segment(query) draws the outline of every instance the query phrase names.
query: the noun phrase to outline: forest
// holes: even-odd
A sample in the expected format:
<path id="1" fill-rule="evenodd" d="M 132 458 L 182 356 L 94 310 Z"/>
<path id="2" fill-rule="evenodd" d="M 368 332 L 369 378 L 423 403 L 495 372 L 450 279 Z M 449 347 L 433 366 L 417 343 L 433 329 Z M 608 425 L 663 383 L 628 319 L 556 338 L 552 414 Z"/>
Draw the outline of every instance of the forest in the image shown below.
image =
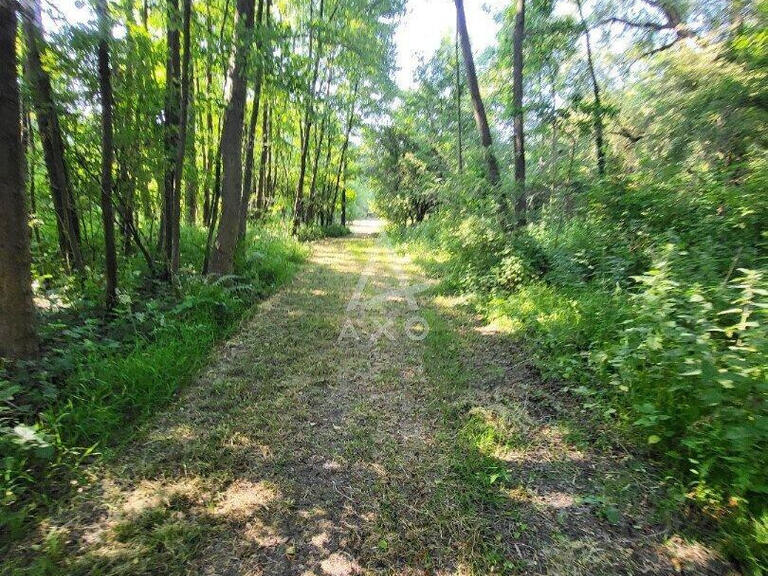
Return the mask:
<path id="1" fill-rule="evenodd" d="M 398 31 L 419 0 L 0 0 L 0 574 L 683 574 L 768 574 L 768 0 L 563 0 L 422 0 L 453 23 L 435 51 L 414 58 L 411 84 L 398 81 Z M 473 37 L 479 10 L 494 23 L 495 38 Z"/>

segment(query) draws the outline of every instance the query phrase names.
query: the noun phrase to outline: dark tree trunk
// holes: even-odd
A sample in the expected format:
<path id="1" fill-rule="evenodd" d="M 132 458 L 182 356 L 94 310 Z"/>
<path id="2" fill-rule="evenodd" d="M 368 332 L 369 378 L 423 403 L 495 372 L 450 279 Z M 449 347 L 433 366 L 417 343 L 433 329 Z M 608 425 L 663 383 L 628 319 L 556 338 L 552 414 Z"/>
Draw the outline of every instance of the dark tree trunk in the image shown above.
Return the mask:
<path id="1" fill-rule="evenodd" d="M 189 115 L 188 141 L 190 162 L 188 163 L 189 169 L 185 184 L 185 219 L 188 224 L 195 225 L 197 218 L 198 175 L 197 162 L 197 151 L 196 142 L 198 126 L 196 108 L 197 107 L 196 100 L 199 91 L 196 86 L 194 91 L 194 95 L 190 94 L 190 105 L 191 111 Z M 190 73 L 194 78 L 194 71 L 190 68 Z"/>
<path id="2" fill-rule="evenodd" d="M 341 191 L 341 225 L 346 227 L 347 217 L 347 209 L 346 186 L 346 180 L 343 184 Z M 344 166 L 344 171 L 346 171 L 346 160 Z"/>
<path id="3" fill-rule="evenodd" d="M 245 155 L 245 169 L 244 173 L 239 230 L 239 238 L 245 238 L 248 210 L 253 189 L 253 174 L 255 158 L 254 153 L 256 133 L 261 99 L 262 85 L 262 66 L 259 62 L 255 70 L 254 100 L 251 111 Z M 261 25 L 264 8 L 264 0 L 258 0 L 256 22 Z M 267 0 L 265 27 L 268 23 L 270 6 L 269 0 Z M 263 52 L 263 48 L 257 39 L 256 46 L 257 51 Z"/>
<path id="4" fill-rule="evenodd" d="M 259 168 L 257 200 L 257 211 L 260 216 L 265 208 L 265 187 L 268 181 L 268 173 L 266 172 L 270 142 L 269 126 L 270 108 L 269 103 L 265 103 L 262 115 L 262 143 Z"/>
<path id="5" fill-rule="evenodd" d="M 317 201 L 317 180 L 319 165 L 319 161 L 322 150 L 322 144 L 325 134 L 327 119 L 327 114 L 323 114 L 323 119 L 318 129 L 315 133 L 315 146 L 312 171 L 308 200 L 305 212 L 305 222 L 311 224 L 314 220 Z"/>
<path id="6" fill-rule="evenodd" d="M 175 188 L 176 172 L 179 168 L 177 158 L 179 142 L 181 89 L 180 84 L 180 55 L 179 12 L 178 0 L 167 0 L 167 41 L 168 51 L 166 67 L 165 122 L 165 161 L 161 244 L 165 260 L 164 267 L 166 278 L 172 278 L 176 270 L 174 266 L 174 255 L 177 251 L 178 243 L 177 232 L 179 227 L 176 221 L 178 198 Z"/>
<path id="7" fill-rule="evenodd" d="M 105 244 L 106 307 L 108 311 L 113 309 L 117 299 L 117 265 L 112 197 L 113 141 L 112 96 L 111 75 L 109 59 L 109 48 L 108 41 L 110 33 L 110 24 L 107 4 L 107 0 L 99 0 L 97 7 L 99 22 L 100 36 L 98 46 L 98 64 L 100 95 L 102 110 L 101 118 L 102 138 L 101 185 L 101 205 Z"/>
<path id="8" fill-rule="evenodd" d="M 179 251 L 181 198 L 180 198 L 182 186 L 189 120 L 190 115 L 189 110 L 190 93 L 192 84 L 191 67 L 191 0 L 183 0 L 183 59 L 181 63 L 180 121 L 175 163 L 174 178 L 174 216 L 173 227 L 174 245 L 172 253 L 172 268 L 174 273 L 178 271 L 179 265 Z M 185 203 L 189 205 L 188 194 Z"/>
<path id="9" fill-rule="evenodd" d="M 327 139 L 326 152 L 322 172 L 322 190 L 318 204 L 318 216 L 321 218 L 320 225 L 326 225 L 324 218 L 328 201 L 330 194 L 330 187 L 328 183 L 328 175 L 330 168 L 332 150 L 333 132 L 332 130 L 327 130 Z"/>
<path id="10" fill-rule="evenodd" d="M 17 36 L 17 19 L 14 3 L 3 0 L 0 4 L 0 141 L 2 145 L 0 152 L 0 357 L 17 358 L 30 358 L 37 354 L 38 346 L 35 328 L 35 312 L 32 297 L 28 218 L 24 194 L 23 154 L 21 127 L 21 107 L 17 76 L 16 42 Z"/>
<path id="11" fill-rule="evenodd" d="M 313 118 L 313 110 L 321 53 L 321 44 L 318 39 L 317 48 L 314 55 L 314 64 L 312 77 L 307 96 L 307 103 L 305 113 L 299 172 L 299 176 L 294 203 L 292 233 L 296 234 L 304 212 L 303 199 L 304 179 L 306 172 L 306 165 L 309 146 L 310 135 Z M 310 28 L 309 45 L 310 59 L 312 58 L 313 52 L 312 52 L 314 37 L 313 27 Z M 319 9 L 319 17 L 322 21 L 324 8 L 324 0 L 320 0 Z M 313 0 L 310 0 L 310 12 L 313 5 Z"/>
<path id="12" fill-rule="evenodd" d="M 212 107 L 210 95 L 212 91 L 212 61 L 211 48 L 206 48 L 206 89 L 207 93 L 206 114 L 206 133 L 207 149 L 205 179 L 203 209 L 203 223 L 210 228 L 211 218 L 211 201 L 212 197 L 211 186 L 212 181 L 211 176 L 211 171 L 214 165 L 219 160 L 214 160 L 214 150 L 218 147 L 214 145 L 214 136 Z M 213 34 L 213 28 L 210 11 L 210 3 L 207 3 L 206 19 L 207 37 L 209 40 Z"/>
<path id="13" fill-rule="evenodd" d="M 605 176 L 605 161 L 604 138 L 603 115 L 600 91 L 596 76 L 592 55 L 589 31 L 586 21 L 583 15 L 581 0 L 576 1 L 585 37 L 588 67 L 592 84 L 594 99 L 594 106 L 593 121 L 595 136 L 595 143 L 597 159 L 597 166 L 599 177 Z"/>
<path id="14" fill-rule="evenodd" d="M 457 144 L 458 162 L 458 169 L 459 173 L 463 173 L 463 130 L 461 110 L 461 83 L 460 70 L 459 45 L 459 37 L 458 26 L 457 24 L 455 44 L 456 89 L 456 108 L 457 130 L 457 136 L 458 140 Z"/>
<path id="15" fill-rule="evenodd" d="M 344 142 L 342 146 L 336 178 L 333 198 L 331 206 L 331 222 L 335 211 L 335 206 L 341 180 L 342 172 L 346 162 L 346 155 L 348 148 L 351 132 L 353 127 L 356 102 L 359 86 L 359 80 L 356 80 L 353 91 L 352 99 L 346 127 Z M 345 211 L 342 212 L 343 220 L 342 225 L 345 225 L 346 217 Z M 346 202 L 346 197 L 344 192 L 342 198 L 344 205 Z"/>
<path id="16" fill-rule="evenodd" d="M 84 264 L 80 245 L 80 226 L 66 162 L 64 144 L 59 123 L 57 110 L 49 75 L 42 65 L 42 54 L 44 43 L 41 14 L 39 0 L 31 0 L 29 11 L 23 19 L 27 48 L 27 68 L 32 89 L 33 99 L 51 190 L 56 218 L 61 252 L 74 269 L 82 269 Z"/>
<path id="17" fill-rule="evenodd" d="M 457 23 L 463 56 L 468 87 L 473 106 L 475 122 L 481 139 L 481 143 L 485 150 L 488 178 L 491 184 L 495 186 L 500 183 L 500 172 L 498 162 L 492 148 L 492 139 L 483 102 L 480 94 L 471 46 L 468 34 L 464 9 L 463 0 L 454 0 L 457 11 Z M 502 211 L 506 209 L 503 201 L 499 206 Z"/>
<path id="18" fill-rule="evenodd" d="M 210 212 L 206 245 L 202 270 L 202 274 L 207 274 L 209 270 L 209 264 L 213 239 L 216 229 L 221 186 L 221 147 L 220 143 L 215 154 L 214 182 L 211 197 Z"/>
<path id="19" fill-rule="evenodd" d="M 231 93 L 226 107 L 222 129 L 221 144 L 222 170 L 222 185 L 221 190 L 222 212 L 217 235 L 210 262 L 209 272 L 216 274 L 229 274 L 233 271 L 235 250 L 238 238 L 239 218 L 242 201 L 242 145 L 247 86 L 248 63 L 252 30 L 254 22 L 254 7 L 253 0 L 237 0 L 237 14 L 235 26 L 234 51 L 233 62 L 230 68 L 230 79 Z M 244 21 L 244 26 L 239 23 Z"/>
<path id="20" fill-rule="evenodd" d="M 518 227 L 524 225 L 526 220 L 526 169 L 524 139 L 523 106 L 523 42 L 525 34 L 525 0 L 517 0 L 513 37 L 513 101 L 514 115 L 513 119 L 514 133 L 514 175 L 516 187 L 515 215 Z"/>
<path id="21" fill-rule="evenodd" d="M 36 168 L 35 157 L 34 131 L 29 110 L 25 109 L 23 113 L 24 136 L 23 140 L 22 147 L 26 151 L 24 168 L 26 168 L 27 180 L 29 187 L 29 201 L 31 213 L 34 219 L 37 210 L 36 201 L 35 168 Z M 33 223 L 32 228 L 38 248 L 41 242 L 39 224 Z"/>

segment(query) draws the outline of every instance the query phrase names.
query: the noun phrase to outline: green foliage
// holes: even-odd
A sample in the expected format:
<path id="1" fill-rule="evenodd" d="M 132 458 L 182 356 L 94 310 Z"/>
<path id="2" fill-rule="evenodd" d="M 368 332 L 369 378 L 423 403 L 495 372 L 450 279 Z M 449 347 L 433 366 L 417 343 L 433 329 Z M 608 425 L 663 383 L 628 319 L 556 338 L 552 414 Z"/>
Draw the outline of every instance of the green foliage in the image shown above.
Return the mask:
<path id="1" fill-rule="evenodd" d="M 463 174 L 454 169 L 428 180 L 426 169 L 403 190 L 404 161 L 390 162 L 381 178 L 373 167 L 371 177 L 378 182 L 376 203 L 399 228 L 391 236 L 407 243 L 443 280 L 443 289 L 466 293 L 489 320 L 527 345 L 543 374 L 560 380 L 584 410 L 656 460 L 702 513 L 716 522 L 723 548 L 756 573 L 768 566 L 766 539 L 768 454 L 768 285 L 766 278 L 768 156 L 765 66 L 760 66 L 764 35 L 757 31 L 766 6 L 746 14 L 738 29 L 719 28 L 723 15 L 696 2 L 680 13 L 708 32 L 719 30 L 720 36 L 705 47 L 682 43 L 647 60 L 637 73 L 620 69 L 621 82 L 597 76 L 602 92 L 609 168 L 607 177 L 595 181 L 591 88 L 579 46 L 579 29 L 545 2 L 530 5 L 525 51 L 526 92 L 527 226 L 512 230 L 501 229 L 482 178 L 482 158 L 468 149 Z M 441 158 L 453 153 L 455 109 L 430 108 L 431 122 L 417 124 L 418 111 L 409 102 L 434 103 L 435 86 L 446 86 L 447 60 L 438 53 L 386 130 L 405 141 L 430 143 Z M 509 38 L 514 9 L 505 13 L 499 49 L 486 74 L 489 81 L 508 77 L 511 65 Z M 407 201 L 421 191 L 437 195 L 437 209 L 420 226 L 408 228 Z M 661 44 L 655 31 L 636 31 L 629 55 Z M 509 90 L 490 95 L 489 109 L 511 114 Z M 618 15 L 627 7 L 604 4 L 588 17 L 596 21 Z M 507 133 L 494 136 L 500 158 L 511 149 Z M 509 198 L 514 188 L 506 179 L 501 186 Z M 593 53 L 606 48 L 593 35 Z M 540 31 L 552 31 L 545 41 L 534 41 Z"/>

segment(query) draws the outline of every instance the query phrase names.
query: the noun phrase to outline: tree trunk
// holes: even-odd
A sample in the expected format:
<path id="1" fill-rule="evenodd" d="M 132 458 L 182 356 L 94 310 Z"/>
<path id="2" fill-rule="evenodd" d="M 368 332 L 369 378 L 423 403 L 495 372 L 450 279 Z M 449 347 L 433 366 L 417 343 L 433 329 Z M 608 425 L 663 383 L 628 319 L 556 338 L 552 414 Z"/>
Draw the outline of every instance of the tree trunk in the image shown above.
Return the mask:
<path id="1" fill-rule="evenodd" d="M 322 150 L 322 143 L 324 139 L 327 121 L 327 114 L 324 114 L 319 128 L 315 133 L 315 148 L 313 162 L 312 173 L 310 183 L 310 190 L 307 205 L 305 212 L 305 223 L 310 224 L 314 221 L 317 199 L 317 178 L 319 166 L 319 161 Z"/>
<path id="2" fill-rule="evenodd" d="M 21 128 L 21 107 L 17 77 L 16 41 L 17 33 L 17 20 L 14 3 L 3 0 L 0 4 L 0 140 L 3 144 L 0 150 L 0 357 L 17 358 L 30 358 L 37 354 L 38 346 L 35 328 L 35 315 L 31 287 L 31 264 L 28 219 L 24 194 L 23 152 Z"/>
<path id="3" fill-rule="evenodd" d="M 221 219 L 211 259 L 209 272 L 216 274 L 229 274 L 233 271 L 235 250 L 238 238 L 239 217 L 242 199 L 242 153 L 243 127 L 246 99 L 249 51 L 254 20 L 254 0 L 237 0 L 237 14 L 235 26 L 234 50 L 233 61 L 230 67 L 229 87 L 231 91 L 227 102 L 222 129 L 221 144 L 222 170 L 222 187 L 221 192 L 222 210 Z"/>
<path id="4" fill-rule="evenodd" d="M 354 87 L 353 92 L 349 115 L 348 115 L 344 141 L 341 152 L 336 178 L 334 190 L 334 194 L 331 207 L 331 221 L 335 210 L 335 206 L 338 195 L 342 172 L 344 166 L 346 162 L 346 155 L 348 148 L 351 133 L 353 126 L 355 110 L 356 100 L 359 87 L 359 80 L 356 80 Z M 343 220 L 342 225 L 345 225 L 346 217 L 345 211 L 342 212 Z M 345 192 L 342 196 L 343 204 L 346 202 Z"/>
<path id="5" fill-rule="evenodd" d="M 181 194 L 189 119 L 189 106 L 191 83 L 191 0 L 183 0 L 183 59 L 181 63 L 180 119 L 179 132 L 176 153 L 174 176 L 174 219 L 173 226 L 174 246 L 172 252 L 172 270 L 177 273 L 179 266 L 179 254 Z M 186 201 L 187 206 L 189 200 L 187 196 Z"/>
<path id="6" fill-rule="evenodd" d="M 109 60 L 109 47 L 108 42 L 111 26 L 108 13 L 107 0 L 99 0 L 96 6 L 99 20 L 100 36 L 98 46 L 98 66 L 100 95 L 102 111 L 101 117 L 102 139 L 101 184 L 101 205 L 105 244 L 106 307 L 108 311 L 113 309 L 117 299 L 117 267 L 112 196 L 113 142 L 112 98 L 111 74 Z"/>
<path id="7" fill-rule="evenodd" d="M 51 190 L 56 217 L 60 248 L 63 255 L 74 269 L 81 270 L 84 264 L 81 250 L 80 227 L 65 157 L 64 143 L 58 119 L 58 113 L 52 89 L 50 77 L 42 65 L 42 52 L 44 44 L 41 13 L 39 0 L 31 0 L 30 11 L 23 20 L 27 49 L 27 68 L 32 89 L 33 99 Z"/>
<path id="8" fill-rule="evenodd" d="M 175 189 L 179 140 L 180 116 L 179 108 L 181 96 L 180 91 L 180 40 L 178 16 L 179 12 L 178 0 L 167 0 L 167 42 L 168 52 L 166 66 L 165 120 L 165 160 L 161 240 L 160 244 L 163 248 L 165 277 L 169 279 L 175 274 L 174 257 L 178 243 L 176 232 L 179 226 L 175 222 L 178 201 Z"/>
<path id="9" fill-rule="evenodd" d="M 185 220 L 190 225 L 195 225 L 197 218 L 198 175 L 197 162 L 197 151 L 196 142 L 198 126 L 196 107 L 197 109 L 197 103 L 196 99 L 199 92 L 197 82 L 190 96 L 190 105 L 191 111 L 189 115 L 188 141 L 190 162 L 188 163 L 189 169 L 185 184 Z M 196 78 L 193 69 L 190 69 L 190 74 Z"/>
<path id="10" fill-rule="evenodd" d="M 256 67 L 255 73 L 254 100 L 251 111 L 245 156 L 245 170 L 244 174 L 239 229 L 239 239 L 245 238 L 248 210 L 253 189 L 254 151 L 257 126 L 261 99 L 262 85 L 262 66 L 260 62 Z M 256 22 L 261 26 L 264 9 L 264 0 L 258 0 Z M 269 21 L 270 2 L 267 0 L 265 27 Z M 265 53 L 259 39 L 256 43 L 257 51 Z"/>
<path id="11" fill-rule="evenodd" d="M 347 209 L 346 186 L 346 173 L 345 175 L 345 180 L 342 187 L 341 192 L 341 226 L 346 226 L 347 218 Z M 346 172 L 346 161 L 345 159 L 343 171 Z"/>
<path id="12" fill-rule="evenodd" d="M 268 173 L 266 172 L 270 142 L 269 126 L 270 108 L 268 101 L 263 108 L 261 133 L 262 137 L 262 143 L 259 168 L 257 200 L 257 211 L 260 216 L 265 206 L 265 187 L 268 181 Z"/>
<path id="13" fill-rule="evenodd" d="M 526 221 L 526 206 L 527 202 L 526 187 L 526 169 L 524 139 L 523 106 L 523 42 L 525 34 L 525 0 L 517 0 L 513 37 L 513 104 L 514 114 L 513 118 L 514 134 L 514 175 L 516 187 L 515 215 L 518 226 L 523 226 Z"/>
<path id="14" fill-rule="evenodd" d="M 492 139 L 483 102 L 480 94 L 475 67 L 468 34 L 464 9 L 463 0 L 454 0 L 457 11 L 457 24 L 464 61 L 468 87 L 473 106 L 475 122 L 481 139 L 481 143 L 485 150 L 488 178 L 494 187 L 500 183 L 500 172 L 498 162 L 492 148 Z M 500 212 L 507 210 L 503 201 L 499 205 Z"/>
<path id="15" fill-rule="evenodd" d="M 604 129 L 603 124 L 603 113 L 601 105 L 601 99 L 599 86 L 597 81 L 593 62 L 589 30 L 583 14 L 581 0 L 576 0 L 576 2 L 585 36 L 588 68 L 590 73 L 594 97 L 594 108 L 593 121 L 595 136 L 595 141 L 597 160 L 597 167 L 599 176 L 603 177 L 605 173 Z"/>
<path id="16" fill-rule="evenodd" d="M 321 44 L 319 40 L 315 54 L 312 78 L 308 91 L 303 130 L 303 137 L 300 160 L 299 176 L 294 203 L 294 208 L 292 230 L 294 236 L 298 230 L 299 224 L 303 216 L 303 197 L 304 179 L 306 172 L 306 164 L 309 146 L 310 133 L 313 119 L 313 108 L 317 82 L 319 71 L 319 66 L 321 54 Z M 312 52 L 314 36 L 314 29 L 311 14 L 313 4 L 313 0 L 310 0 L 310 17 L 309 50 L 310 60 L 312 57 Z M 320 0 L 319 9 L 319 17 L 322 21 L 324 8 L 324 0 Z"/>
<path id="17" fill-rule="evenodd" d="M 334 133 L 330 128 L 327 132 L 327 139 L 326 152 L 322 172 L 322 190 L 318 204 L 319 208 L 318 211 L 321 227 L 327 224 L 324 219 L 326 212 L 326 208 L 330 194 L 330 188 L 328 184 L 328 174 L 330 170 L 333 138 Z"/>
<path id="18" fill-rule="evenodd" d="M 23 116 L 24 136 L 22 144 L 22 148 L 27 151 L 24 157 L 27 179 L 29 187 L 29 206 L 33 219 L 36 219 L 36 210 L 37 212 L 36 199 L 35 170 L 36 170 L 35 157 L 34 131 L 29 110 L 23 107 Z M 37 223 L 32 223 L 32 229 L 35 237 L 36 243 L 39 247 L 41 243 L 40 228 Z"/>
<path id="19" fill-rule="evenodd" d="M 221 184 L 221 146 L 219 142 L 215 156 L 214 182 L 211 197 L 208 230 L 203 265 L 202 270 L 202 274 L 208 274 L 211 251 L 218 215 L 218 208 L 220 196 Z"/>
<path id="20" fill-rule="evenodd" d="M 211 184 L 211 171 L 214 165 L 217 160 L 214 160 L 214 150 L 218 149 L 218 145 L 214 146 L 215 137 L 214 139 L 212 105 L 210 96 L 212 91 L 212 61 L 211 48 L 206 48 L 206 132 L 207 150 L 204 192 L 203 211 L 203 223 L 210 228 L 211 218 L 211 203 L 212 199 Z M 213 35 L 213 28 L 210 10 L 210 3 L 206 3 L 206 20 L 207 38 L 210 39 Z"/>
<path id="21" fill-rule="evenodd" d="M 463 130 L 461 114 L 461 85 L 460 70 L 459 47 L 459 37 L 458 26 L 457 24 L 455 43 L 455 55 L 456 77 L 456 108 L 457 130 L 457 136 L 458 140 L 457 144 L 458 162 L 458 170 L 460 174 L 463 173 Z"/>

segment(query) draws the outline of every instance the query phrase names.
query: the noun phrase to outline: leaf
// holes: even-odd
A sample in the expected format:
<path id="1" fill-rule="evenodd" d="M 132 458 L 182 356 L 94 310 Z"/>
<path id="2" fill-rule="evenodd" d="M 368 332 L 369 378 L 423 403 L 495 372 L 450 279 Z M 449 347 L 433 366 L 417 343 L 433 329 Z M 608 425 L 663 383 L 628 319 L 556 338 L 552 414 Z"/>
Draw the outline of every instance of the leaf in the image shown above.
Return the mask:
<path id="1" fill-rule="evenodd" d="M 661 439 L 658 435 L 650 435 L 647 440 L 648 445 L 653 445 L 658 443 L 662 440 Z"/>
<path id="2" fill-rule="evenodd" d="M 615 508 L 611 506 L 607 506 L 602 510 L 602 514 L 609 523 L 614 524 L 620 523 L 621 516 L 620 512 Z"/>

